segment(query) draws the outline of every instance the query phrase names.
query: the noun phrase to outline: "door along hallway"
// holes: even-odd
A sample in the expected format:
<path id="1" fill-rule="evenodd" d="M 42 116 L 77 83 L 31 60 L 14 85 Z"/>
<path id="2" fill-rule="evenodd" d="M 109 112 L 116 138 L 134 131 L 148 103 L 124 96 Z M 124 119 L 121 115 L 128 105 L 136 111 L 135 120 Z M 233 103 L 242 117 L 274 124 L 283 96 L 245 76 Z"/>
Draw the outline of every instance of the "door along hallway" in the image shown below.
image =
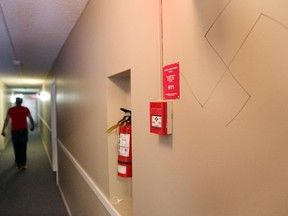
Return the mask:
<path id="1" fill-rule="evenodd" d="M 69 215 L 66 209 L 59 190 L 56 184 L 56 177 L 54 172 L 53 172 L 44 148 L 38 131 L 36 130 L 33 132 L 29 131 L 29 140 L 27 146 L 27 162 L 28 170 L 18 170 L 18 168 L 14 162 L 14 155 L 12 143 L 10 141 L 5 150 L 0 152 L 0 215 L 7 216 L 61 216 L 67 216 Z"/>

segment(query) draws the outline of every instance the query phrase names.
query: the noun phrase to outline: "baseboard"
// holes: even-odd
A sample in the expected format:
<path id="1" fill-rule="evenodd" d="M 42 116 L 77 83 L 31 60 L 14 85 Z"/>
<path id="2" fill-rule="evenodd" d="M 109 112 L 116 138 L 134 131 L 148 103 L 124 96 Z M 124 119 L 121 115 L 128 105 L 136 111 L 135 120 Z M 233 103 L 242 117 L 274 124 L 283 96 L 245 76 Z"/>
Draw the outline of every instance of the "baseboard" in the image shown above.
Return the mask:
<path id="1" fill-rule="evenodd" d="M 67 157 L 72 163 L 81 176 L 94 193 L 97 197 L 99 200 L 110 214 L 112 216 L 120 216 L 119 212 L 114 207 L 109 200 L 101 190 L 95 183 L 91 178 L 81 166 L 73 156 L 68 150 L 61 142 L 62 141 L 58 140 L 58 146 L 62 149 L 64 153 Z"/>
<path id="2" fill-rule="evenodd" d="M 58 190 L 59 188 L 60 194 L 61 196 L 67 211 L 69 215 L 70 216 L 72 216 L 72 214 L 70 210 L 65 197 L 62 191 L 61 186 L 58 185 Z"/>

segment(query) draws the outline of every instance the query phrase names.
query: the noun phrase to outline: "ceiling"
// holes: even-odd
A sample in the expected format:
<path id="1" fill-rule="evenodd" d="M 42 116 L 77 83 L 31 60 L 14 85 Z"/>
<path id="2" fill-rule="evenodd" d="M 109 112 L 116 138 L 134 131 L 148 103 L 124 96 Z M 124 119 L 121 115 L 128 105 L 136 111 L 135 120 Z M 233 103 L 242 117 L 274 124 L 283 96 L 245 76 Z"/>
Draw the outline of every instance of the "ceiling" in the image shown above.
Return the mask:
<path id="1" fill-rule="evenodd" d="M 0 80 L 9 87 L 18 88 L 33 88 L 40 87 L 52 66 L 55 59 L 73 27 L 87 4 L 88 0 L 0 0 Z"/>

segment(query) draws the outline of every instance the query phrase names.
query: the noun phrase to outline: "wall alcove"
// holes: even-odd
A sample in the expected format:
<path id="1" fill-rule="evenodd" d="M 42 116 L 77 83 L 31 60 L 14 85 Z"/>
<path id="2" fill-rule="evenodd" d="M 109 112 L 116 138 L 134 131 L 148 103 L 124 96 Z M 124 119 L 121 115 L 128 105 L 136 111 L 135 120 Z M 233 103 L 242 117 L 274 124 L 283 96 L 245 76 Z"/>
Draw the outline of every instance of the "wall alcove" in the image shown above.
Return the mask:
<path id="1" fill-rule="evenodd" d="M 122 215 L 132 215 L 132 178 L 122 178 L 117 175 L 118 149 L 119 138 L 118 133 L 120 132 L 116 129 L 109 134 L 108 137 L 109 173 L 109 182 L 110 200 L 111 202 L 119 212 Z M 127 70 L 108 77 L 107 84 L 107 112 L 108 116 L 107 121 L 108 128 L 109 127 L 117 123 L 125 114 L 120 110 L 121 107 L 131 110 L 131 81 L 130 77 L 131 75 L 130 70 Z"/>

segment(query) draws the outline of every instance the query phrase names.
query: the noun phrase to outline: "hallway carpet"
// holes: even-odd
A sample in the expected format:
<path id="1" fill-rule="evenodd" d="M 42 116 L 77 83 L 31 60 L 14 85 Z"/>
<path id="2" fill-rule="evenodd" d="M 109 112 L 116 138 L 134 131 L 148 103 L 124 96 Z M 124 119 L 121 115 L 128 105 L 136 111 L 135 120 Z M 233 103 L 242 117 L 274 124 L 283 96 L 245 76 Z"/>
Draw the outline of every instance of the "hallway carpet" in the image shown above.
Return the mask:
<path id="1" fill-rule="evenodd" d="M 29 133 L 29 139 L 27 149 L 27 162 L 28 170 L 19 170 L 14 161 L 14 153 L 12 144 L 9 144 L 4 151 L 0 153 L 0 215 L 3 216 L 67 216 L 68 214 L 56 183 L 55 174 L 52 170 L 38 132 L 34 131 Z"/>

